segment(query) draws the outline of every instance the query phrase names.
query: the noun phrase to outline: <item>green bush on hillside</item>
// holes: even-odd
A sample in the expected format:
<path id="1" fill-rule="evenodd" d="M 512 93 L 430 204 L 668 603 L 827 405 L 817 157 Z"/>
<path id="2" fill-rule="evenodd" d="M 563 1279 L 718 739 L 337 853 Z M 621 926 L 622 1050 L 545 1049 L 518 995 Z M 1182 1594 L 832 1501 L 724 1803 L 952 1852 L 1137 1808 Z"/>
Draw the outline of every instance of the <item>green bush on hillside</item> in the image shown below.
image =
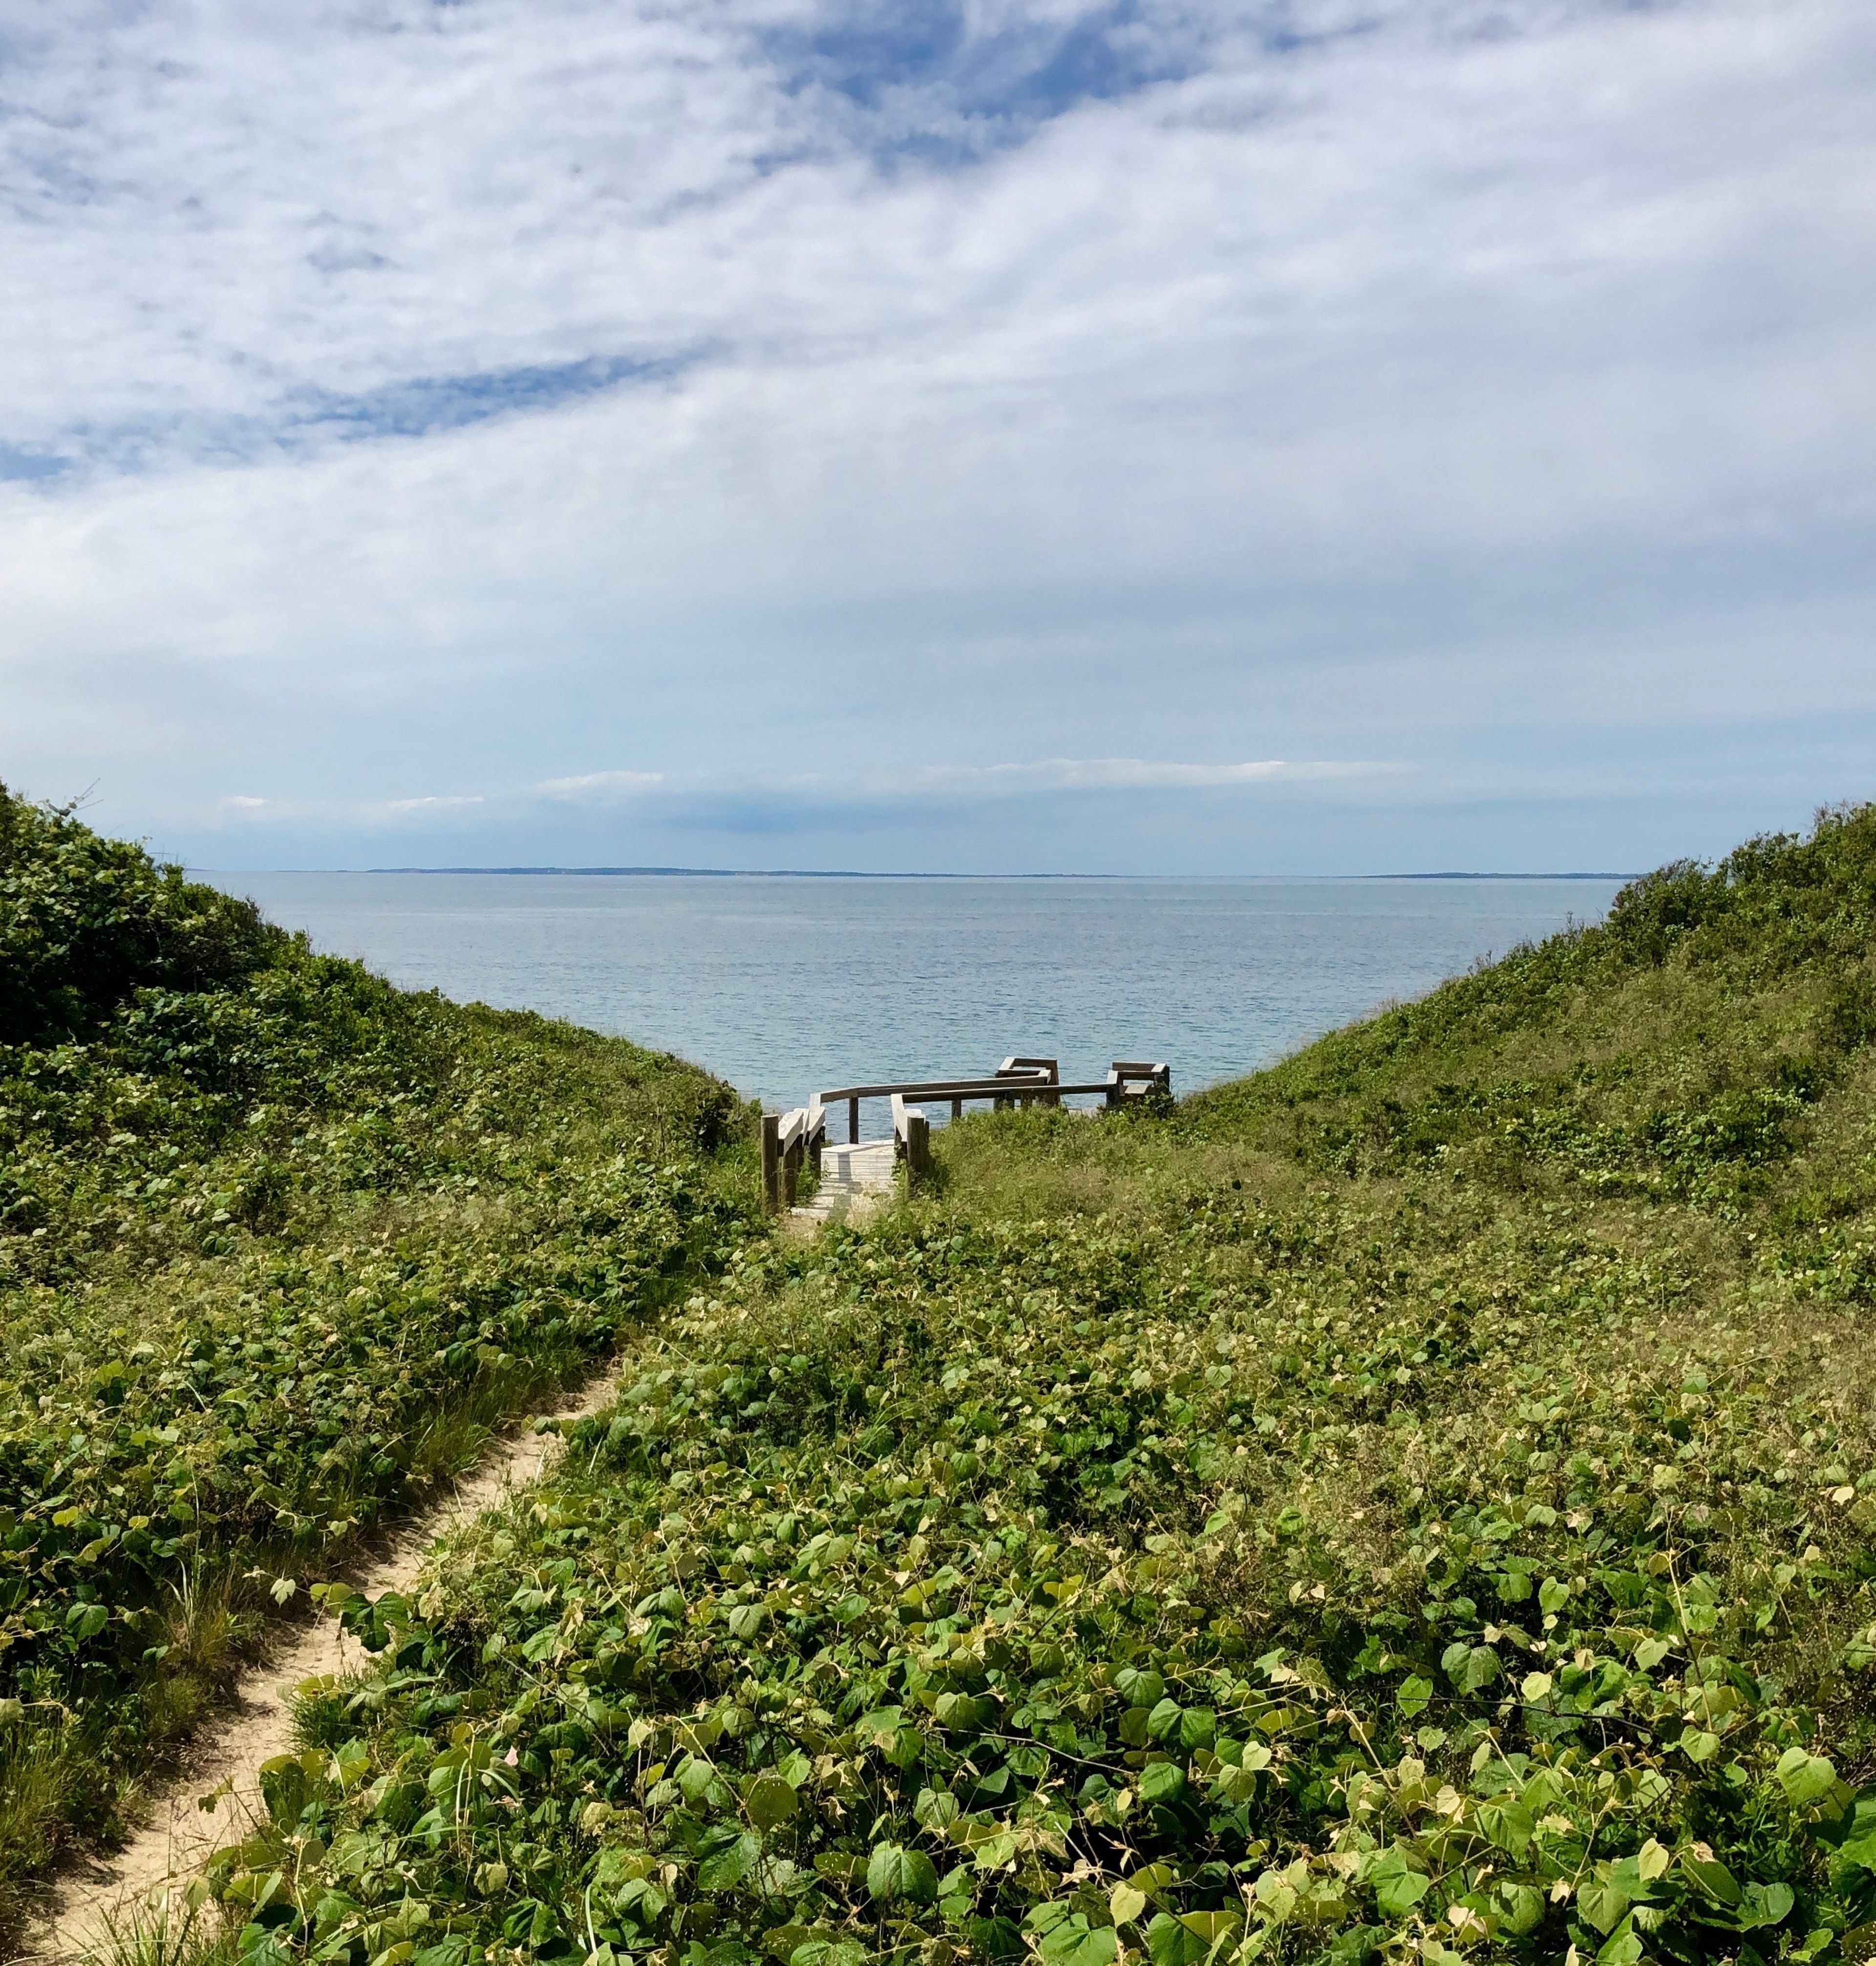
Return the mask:
<path id="1" fill-rule="evenodd" d="M 254 1648 L 264 1621 L 391 1510 L 431 1494 L 495 1427 L 584 1371 L 739 1233 L 739 1208 L 708 1157 L 746 1130 L 732 1090 L 678 1060 L 546 1021 L 404 992 L 261 921 L 253 908 L 0 791 L 0 1925 L 22 1882 L 75 1835 L 109 1834 L 121 1790 L 139 1782 Z"/>
<path id="2" fill-rule="evenodd" d="M 143 988 L 198 991 L 237 981 L 279 952 L 287 938 L 263 920 L 253 904 L 184 879 L 179 867 L 156 865 L 139 846 L 101 837 L 65 811 L 34 807 L 0 788 L 0 1044 L 35 1043 L 88 1030 Z"/>

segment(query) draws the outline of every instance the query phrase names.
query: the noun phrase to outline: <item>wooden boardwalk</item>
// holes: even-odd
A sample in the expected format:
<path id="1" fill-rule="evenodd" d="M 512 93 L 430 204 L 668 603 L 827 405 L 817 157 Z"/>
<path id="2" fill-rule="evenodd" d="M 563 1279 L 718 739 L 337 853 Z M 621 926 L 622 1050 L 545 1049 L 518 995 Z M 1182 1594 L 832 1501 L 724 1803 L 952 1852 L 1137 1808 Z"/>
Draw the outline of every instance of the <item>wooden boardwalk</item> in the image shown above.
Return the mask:
<path id="1" fill-rule="evenodd" d="M 816 1094 L 805 1107 L 762 1115 L 761 1149 L 763 1201 L 767 1209 L 811 1223 L 843 1218 L 894 1192 L 896 1166 L 904 1163 L 908 1193 L 917 1189 L 930 1168 L 930 1119 L 915 1100 L 948 1104 L 952 1119 L 959 1118 L 967 1102 L 986 1102 L 998 1110 L 1041 1104 L 1059 1108 L 1069 1098 L 1095 1097 L 1110 1109 L 1140 1099 L 1170 1098 L 1170 1072 L 1163 1062 L 1116 1061 L 1104 1079 L 1083 1085 L 1063 1084 L 1054 1059 L 1007 1058 L 993 1074 L 970 1078 L 850 1086 Z M 889 1099 L 894 1131 L 890 1139 L 862 1143 L 859 1139 L 861 1101 L 876 1098 Z M 827 1109 L 843 1104 L 846 1107 L 848 1140 L 837 1147 L 827 1141 Z M 796 1206 L 800 1172 L 806 1161 L 820 1177 L 818 1189 L 810 1203 Z"/>
<path id="2" fill-rule="evenodd" d="M 894 1192 L 898 1142 L 888 1139 L 853 1145 L 826 1145 L 822 1147 L 818 1187 L 811 1199 L 789 1210 L 791 1220 L 811 1224 L 860 1218 Z"/>

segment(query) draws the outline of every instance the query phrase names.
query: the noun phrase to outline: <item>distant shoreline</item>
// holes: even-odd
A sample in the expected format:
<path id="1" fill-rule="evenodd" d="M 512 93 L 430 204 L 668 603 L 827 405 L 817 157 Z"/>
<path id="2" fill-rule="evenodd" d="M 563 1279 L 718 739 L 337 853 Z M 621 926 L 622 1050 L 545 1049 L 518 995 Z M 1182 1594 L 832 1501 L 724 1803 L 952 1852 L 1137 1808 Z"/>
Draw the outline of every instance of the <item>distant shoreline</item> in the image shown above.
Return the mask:
<path id="1" fill-rule="evenodd" d="M 191 873 L 232 877 L 244 874 L 347 874 L 715 878 L 1048 881 L 1145 880 L 1167 881 L 1629 881 L 1639 877 L 1635 874 L 1590 871 L 1548 872 L 1450 871 L 1345 875 L 1214 875 L 1025 872 L 1013 874 L 833 869 L 762 869 L 659 866 L 479 866 L 260 869 L 191 869 Z"/>

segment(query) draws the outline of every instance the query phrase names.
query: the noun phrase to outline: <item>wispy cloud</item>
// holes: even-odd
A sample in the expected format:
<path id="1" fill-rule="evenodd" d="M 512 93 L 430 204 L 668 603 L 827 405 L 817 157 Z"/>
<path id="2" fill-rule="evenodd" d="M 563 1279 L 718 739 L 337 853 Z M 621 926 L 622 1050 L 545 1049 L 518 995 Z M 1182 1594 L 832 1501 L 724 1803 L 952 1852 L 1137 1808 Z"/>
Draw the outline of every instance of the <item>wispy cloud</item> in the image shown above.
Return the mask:
<path id="1" fill-rule="evenodd" d="M 488 789 L 479 793 L 313 804 L 237 794 L 219 801 L 224 809 L 302 820 L 314 813 L 366 826 L 383 814 L 444 815 L 476 808 L 512 814 L 574 801 L 601 807 L 622 801 L 691 807 L 754 800 L 779 811 L 791 804 L 814 808 L 869 807 L 912 799 L 969 802 L 1073 794 L 1214 791 L 1390 778 L 1411 768 L 1400 762 L 1264 760 L 1220 763 L 1118 758 L 1052 759 L 985 764 L 935 764 L 899 770 L 874 768 L 854 775 L 826 772 L 665 773 L 619 769 L 546 779 L 530 786 Z"/>
<path id="2" fill-rule="evenodd" d="M 1205 789 L 1375 777 L 1405 769 L 1399 764 L 1333 761 L 1288 762 L 1270 759 L 1230 763 L 1194 762 L 1124 758 L 1053 759 L 1025 762 L 923 766 L 899 775 L 872 775 L 865 783 L 875 793 L 953 793 L 968 798 L 1053 792 Z"/>
<path id="3" fill-rule="evenodd" d="M 250 812 L 256 836 L 506 828 L 540 857 L 687 857 L 684 831 L 736 812 L 840 831 L 943 807 L 973 852 L 1113 856 L 1152 802 L 1224 815 L 1166 846 L 1238 865 L 1270 851 L 1279 801 L 1216 799 L 1236 786 L 1378 812 L 1431 786 L 1603 810 L 1639 783 L 1681 814 L 1660 847 L 1710 843 L 1868 781 L 1849 733 L 1876 711 L 1876 402 L 1868 387 L 1876 298 L 1876 14 L 1860 0 L 470 0 L 267 8 L 79 0 L 7 16 L 0 256 L 0 586 L 8 596 L 0 775 L 50 791 L 101 779 L 107 821 L 178 840 Z M 1381 819 L 1296 847 L 1383 865 L 1395 842 Z M 265 807 L 204 807 L 193 786 L 266 785 Z"/>
<path id="4" fill-rule="evenodd" d="M 659 772 L 614 769 L 543 780 L 535 789 L 547 798 L 562 800 L 605 799 L 646 793 L 665 783 L 665 775 Z"/>

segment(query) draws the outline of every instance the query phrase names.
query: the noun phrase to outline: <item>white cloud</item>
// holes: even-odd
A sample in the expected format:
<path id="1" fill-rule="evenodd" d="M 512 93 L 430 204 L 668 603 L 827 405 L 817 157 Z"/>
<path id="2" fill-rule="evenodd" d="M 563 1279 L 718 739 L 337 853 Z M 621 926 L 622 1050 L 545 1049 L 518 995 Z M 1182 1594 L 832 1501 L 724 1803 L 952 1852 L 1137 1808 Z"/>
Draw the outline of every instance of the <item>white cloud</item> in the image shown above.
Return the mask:
<path id="1" fill-rule="evenodd" d="M 644 793 L 664 783 L 664 773 L 623 769 L 598 772 L 544 781 L 536 788 L 540 794 L 552 799 L 602 799 Z"/>
<path id="2" fill-rule="evenodd" d="M 103 777 L 103 812 L 131 831 L 204 824 L 192 786 L 267 783 L 269 821 L 335 827 L 476 818 L 409 783 L 475 784 L 491 826 L 540 811 L 569 844 L 726 791 L 1007 803 L 1011 792 L 1215 792 L 1265 768 L 1154 760 L 1394 759 L 1413 771 L 1296 765 L 1267 782 L 1320 799 L 1564 787 L 1600 799 L 1625 769 L 1584 762 L 1613 733 L 1689 786 L 1721 772 L 1713 730 L 1759 727 L 1761 788 L 1839 769 L 1829 733 L 1876 711 L 1870 324 L 1876 297 L 1876 18 L 1856 0 L 1258 0 L 1243 9 L 1149 0 L 1128 15 L 1072 0 L 970 0 L 952 56 L 914 60 L 884 0 L 365 2 L 78 5 L 7 11 L 0 262 L 0 585 L 8 595 L 0 773 L 50 791 Z M 1101 87 L 1057 101 L 1035 79 L 1065 48 Z"/>
<path id="3" fill-rule="evenodd" d="M 877 794 L 946 793 L 971 797 L 1022 795 L 1041 792 L 1205 789 L 1373 777 L 1402 769 L 1386 764 L 1327 761 L 1297 762 L 1265 760 L 1231 763 L 1204 763 L 1123 758 L 1059 759 L 978 765 L 933 765 L 867 781 L 867 790 Z"/>

